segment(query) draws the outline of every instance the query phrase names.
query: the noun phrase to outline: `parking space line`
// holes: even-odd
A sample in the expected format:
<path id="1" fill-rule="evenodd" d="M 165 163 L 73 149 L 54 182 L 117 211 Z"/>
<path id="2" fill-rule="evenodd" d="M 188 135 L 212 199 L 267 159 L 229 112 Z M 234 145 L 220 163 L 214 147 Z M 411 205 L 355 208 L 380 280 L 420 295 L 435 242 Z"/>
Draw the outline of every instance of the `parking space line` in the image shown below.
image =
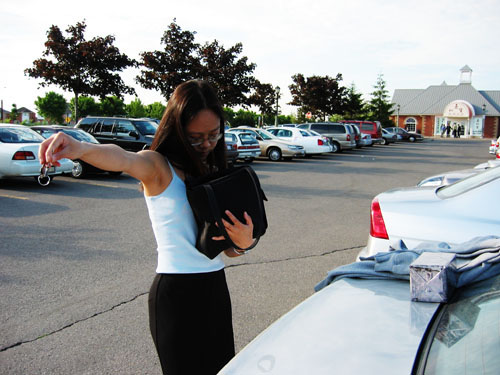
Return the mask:
<path id="1" fill-rule="evenodd" d="M 4 194 L 0 194 L 0 197 L 6 198 L 17 199 L 23 200 L 27 200 L 30 198 L 24 197 L 16 196 Z"/>

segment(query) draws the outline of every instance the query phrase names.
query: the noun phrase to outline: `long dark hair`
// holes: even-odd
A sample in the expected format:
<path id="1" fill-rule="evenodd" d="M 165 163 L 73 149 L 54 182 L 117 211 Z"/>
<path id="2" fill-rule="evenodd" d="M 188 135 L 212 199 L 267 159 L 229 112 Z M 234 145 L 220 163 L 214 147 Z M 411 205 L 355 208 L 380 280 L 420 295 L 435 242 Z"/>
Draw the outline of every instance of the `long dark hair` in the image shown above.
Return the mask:
<path id="1" fill-rule="evenodd" d="M 221 170 L 227 168 L 224 137 L 218 141 L 217 145 L 207 158 L 207 163 L 203 162 L 197 152 L 187 139 L 185 128 L 194 117 L 201 111 L 206 109 L 210 110 L 220 118 L 220 133 L 224 134 L 224 113 L 215 91 L 208 82 L 200 80 L 190 80 L 178 86 L 169 100 L 150 149 L 158 152 L 165 156 L 175 166 L 191 176 L 199 176 L 215 170 Z"/>

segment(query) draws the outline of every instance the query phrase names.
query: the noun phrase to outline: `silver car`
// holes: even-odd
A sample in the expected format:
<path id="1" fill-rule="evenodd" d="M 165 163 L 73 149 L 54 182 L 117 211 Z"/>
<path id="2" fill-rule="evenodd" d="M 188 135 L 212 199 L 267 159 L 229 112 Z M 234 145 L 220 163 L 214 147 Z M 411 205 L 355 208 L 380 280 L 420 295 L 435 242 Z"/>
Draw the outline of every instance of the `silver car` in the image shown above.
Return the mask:
<path id="1" fill-rule="evenodd" d="M 331 283 L 284 315 L 245 347 L 220 371 L 218 375 L 256 375 L 260 374 L 283 375 L 314 375 L 347 374 L 352 375 L 451 374 L 497 374 L 500 368 L 500 359 L 498 352 L 500 342 L 499 325 L 500 295 L 499 291 L 500 275 L 459 289 L 450 303 L 424 302 L 412 302 L 409 281 L 390 279 L 367 279 L 345 278 Z"/>
<path id="2" fill-rule="evenodd" d="M 260 146 L 261 156 L 267 157 L 272 161 L 278 161 L 282 159 L 290 160 L 294 157 L 305 157 L 305 151 L 303 146 L 297 145 L 278 138 L 264 129 L 242 126 L 229 129 L 228 132 L 233 133 L 249 132 L 254 135 Z"/>
<path id="3" fill-rule="evenodd" d="M 483 235 L 500 234 L 500 216 L 497 211 L 500 206 L 500 167 L 494 167 L 460 180 L 450 185 L 437 187 L 418 187 L 393 189 L 378 195 L 372 200 L 371 209 L 370 232 L 368 239 L 367 246 L 359 253 L 358 257 L 370 256 L 380 252 L 386 252 L 391 248 L 397 248 L 402 240 L 409 249 L 423 241 L 458 243 L 468 241 L 474 237 Z"/>
<path id="4" fill-rule="evenodd" d="M 45 139 L 38 133 L 26 126 L 22 125 L 0 125 L 0 178 L 19 177 L 34 177 L 40 184 L 44 186 L 49 184 L 53 176 L 71 172 L 73 168 L 73 162 L 68 159 L 63 159 L 59 160 L 60 166 L 51 166 L 48 170 L 48 178 L 42 183 L 39 178 L 41 167 L 38 157 L 38 153 L 40 145 Z"/>

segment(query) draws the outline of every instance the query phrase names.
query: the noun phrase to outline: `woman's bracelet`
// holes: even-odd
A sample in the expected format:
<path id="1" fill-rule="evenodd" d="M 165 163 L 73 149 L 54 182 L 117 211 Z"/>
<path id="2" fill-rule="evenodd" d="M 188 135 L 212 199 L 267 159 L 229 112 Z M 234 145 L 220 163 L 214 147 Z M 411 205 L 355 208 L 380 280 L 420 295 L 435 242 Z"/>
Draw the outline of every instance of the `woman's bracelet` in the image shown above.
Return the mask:
<path id="1" fill-rule="evenodd" d="M 249 250 L 238 250 L 233 247 L 232 249 L 234 250 L 232 251 L 238 255 L 242 255 L 246 254 Z"/>

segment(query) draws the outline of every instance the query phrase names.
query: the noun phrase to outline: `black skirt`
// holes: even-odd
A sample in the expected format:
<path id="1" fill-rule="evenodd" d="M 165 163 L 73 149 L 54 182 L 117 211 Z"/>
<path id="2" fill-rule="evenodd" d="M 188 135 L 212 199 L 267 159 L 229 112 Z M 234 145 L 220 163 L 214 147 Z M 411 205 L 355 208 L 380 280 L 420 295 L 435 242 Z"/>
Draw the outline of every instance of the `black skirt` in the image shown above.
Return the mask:
<path id="1" fill-rule="evenodd" d="M 197 374 L 216 374 L 235 355 L 232 321 L 231 302 L 223 269 L 215 272 L 192 274 L 157 274 L 150 289 L 149 302 L 150 329 L 159 357 L 163 373 L 169 375 L 184 374 L 188 375 Z"/>

